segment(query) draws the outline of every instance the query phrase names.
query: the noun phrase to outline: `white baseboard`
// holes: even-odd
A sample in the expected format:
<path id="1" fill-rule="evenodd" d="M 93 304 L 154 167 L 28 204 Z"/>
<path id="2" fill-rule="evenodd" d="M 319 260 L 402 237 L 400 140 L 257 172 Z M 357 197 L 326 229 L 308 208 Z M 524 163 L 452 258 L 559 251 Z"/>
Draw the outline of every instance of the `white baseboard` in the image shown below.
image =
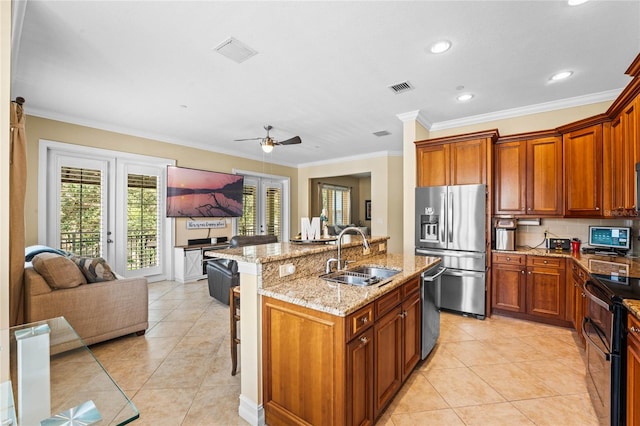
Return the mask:
<path id="1" fill-rule="evenodd" d="M 241 394 L 239 397 L 240 402 L 238 411 L 239 415 L 251 425 L 256 426 L 265 426 L 265 422 L 264 409 L 262 405 L 258 405 L 253 401 Z"/>

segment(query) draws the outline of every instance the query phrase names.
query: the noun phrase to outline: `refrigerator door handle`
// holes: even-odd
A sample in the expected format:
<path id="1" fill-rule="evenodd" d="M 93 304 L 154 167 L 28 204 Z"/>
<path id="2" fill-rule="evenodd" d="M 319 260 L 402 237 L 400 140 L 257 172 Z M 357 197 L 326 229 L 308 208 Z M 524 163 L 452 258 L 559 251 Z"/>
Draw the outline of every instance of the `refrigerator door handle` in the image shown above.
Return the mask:
<path id="1" fill-rule="evenodd" d="M 485 253 L 478 252 L 461 252 L 436 250 L 422 249 L 416 249 L 416 253 L 432 256 L 446 256 L 460 258 L 465 258 L 482 259 Z"/>
<path id="2" fill-rule="evenodd" d="M 453 242 L 453 194 L 448 194 L 448 206 L 447 219 L 448 237 L 448 241 L 449 243 Z"/>
<path id="3" fill-rule="evenodd" d="M 444 245 L 445 242 L 445 227 L 447 223 L 447 218 L 445 214 L 446 203 L 446 199 L 447 193 L 443 191 L 440 195 L 441 201 L 440 205 L 441 209 L 439 221 L 439 226 L 440 230 L 439 235 L 439 242 Z"/>

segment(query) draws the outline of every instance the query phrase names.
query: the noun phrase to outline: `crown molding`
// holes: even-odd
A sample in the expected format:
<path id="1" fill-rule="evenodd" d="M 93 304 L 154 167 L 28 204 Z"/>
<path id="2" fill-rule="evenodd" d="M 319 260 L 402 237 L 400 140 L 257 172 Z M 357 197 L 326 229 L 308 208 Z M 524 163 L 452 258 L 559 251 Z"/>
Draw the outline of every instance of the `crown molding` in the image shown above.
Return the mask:
<path id="1" fill-rule="evenodd" d="M 404 123 L 408 121 L 416 121 L 423 127 L 427 130 L 431 130 L 433 123 L 424 116 L 420 110 L 413 111 L 397 114 L 396 116 Z"/>
<path id="2" fill-rule="evenodd" d="M 608 91 L 543 103 L 489 113 L 466 117 L 458 119 L 434 123 L 430 130 L 434 131 L 461 127 L 523 116 L 586 105 L 601 102 L 613 100 L 619 96 L 623 88 Z"/>
<path id="3" fill-rule="evenodd" d="M 351 156 L 341 157 L 335 159 L 318 161 L 317 162 L 303 163 L 297 165 L 298 168 L 310 167 L 342 163 L 347 162 L 366 159 L 371 159 L 371 158 L 403 156 L 403 151 L 379 151 L 377 152 L 369 153 L 355 156 Z"/>

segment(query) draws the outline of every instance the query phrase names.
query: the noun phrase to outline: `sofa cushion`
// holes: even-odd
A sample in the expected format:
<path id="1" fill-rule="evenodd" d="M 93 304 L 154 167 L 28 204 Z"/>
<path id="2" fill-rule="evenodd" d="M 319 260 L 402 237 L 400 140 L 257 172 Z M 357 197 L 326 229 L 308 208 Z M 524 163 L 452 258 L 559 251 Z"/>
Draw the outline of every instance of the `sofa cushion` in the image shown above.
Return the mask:
<path id="1" fill-rule="evenodd" d="M 33 267 L 45 280 L 50 287 L 55 289 L 70 288 L 76 287 L 82 284 L 86 284 L 87 280 L 75 263 L 68 258 L 57 253 L 43 252 L 33 257 L 32 261 Z"/>
<path id="2" fill-rule="evenodd" d="M 71 260 L 76 264 L 86 279 L 88 283 L 92 283 L 115 280 L 117 278 L 110 267 L 104 259 L 100 257 L 96 258 L 75 256 L 70 256 Z"/>

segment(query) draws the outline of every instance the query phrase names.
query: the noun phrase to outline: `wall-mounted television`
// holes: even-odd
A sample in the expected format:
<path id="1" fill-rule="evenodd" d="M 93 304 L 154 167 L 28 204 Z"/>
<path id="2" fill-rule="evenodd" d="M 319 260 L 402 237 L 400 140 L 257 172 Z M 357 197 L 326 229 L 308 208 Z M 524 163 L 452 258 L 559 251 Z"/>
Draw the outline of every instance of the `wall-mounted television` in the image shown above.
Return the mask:
<path id="1" fill-rule="evenodd" d="M 175 166 L 167 166 L 167 188 L 166 217 L 241 217 L 243 210 L 243 188 L 244 176 Z"/>
<path id="2" fill-rule="evenodd" d="M 631 233 L 631 229 L 627 227 L 591 226 L 589 228 L 589 246 L 604 248 L 611 250 L 625 251 L 630 249 Z"/>

